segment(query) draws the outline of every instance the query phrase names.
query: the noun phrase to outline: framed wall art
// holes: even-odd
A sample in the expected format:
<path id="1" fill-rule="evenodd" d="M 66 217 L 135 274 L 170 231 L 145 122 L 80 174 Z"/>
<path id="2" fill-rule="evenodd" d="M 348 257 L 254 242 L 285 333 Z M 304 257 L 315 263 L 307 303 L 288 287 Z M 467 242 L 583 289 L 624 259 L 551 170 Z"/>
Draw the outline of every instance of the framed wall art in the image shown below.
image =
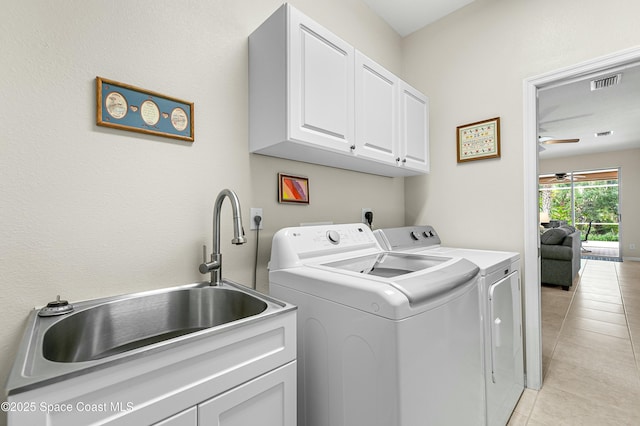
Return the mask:
<path id="1" fill-rule="evenodd" d="M 278 199 L 279 203 L 309 204 L 309 180 L 305 177 L 294 176 L 282 173 L 278 173 Z"/>
<path id="2" fill-rule="evenodd" d="M 457 163 L 478 160 L 496 158 L 500 158 L 500 117 L 490 119 L 457 127 Z"/>
<path id="3" fill-rule="evenodd" d="M 194 103 L 181 100 L 144 89 L 96 76 L 97 102 L 97 110 L 96 125 L 155 135 L 192 142 L 194 141 Z"/>

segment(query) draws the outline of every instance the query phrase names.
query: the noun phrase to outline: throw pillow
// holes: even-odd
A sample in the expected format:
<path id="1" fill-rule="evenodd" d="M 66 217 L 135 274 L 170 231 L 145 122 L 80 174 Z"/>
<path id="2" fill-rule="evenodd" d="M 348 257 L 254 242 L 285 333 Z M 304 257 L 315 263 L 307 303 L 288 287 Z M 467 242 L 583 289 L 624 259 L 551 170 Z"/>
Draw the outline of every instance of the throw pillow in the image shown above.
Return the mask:
<path id="1" fill-rule="evenodd" d="M 561 244 L 564 239 L 568 234 L 567 230 L 562 228 L 552 228 L 543 233 L 540 238 L 542 244 L 551 245 L 556 245 Z"/>

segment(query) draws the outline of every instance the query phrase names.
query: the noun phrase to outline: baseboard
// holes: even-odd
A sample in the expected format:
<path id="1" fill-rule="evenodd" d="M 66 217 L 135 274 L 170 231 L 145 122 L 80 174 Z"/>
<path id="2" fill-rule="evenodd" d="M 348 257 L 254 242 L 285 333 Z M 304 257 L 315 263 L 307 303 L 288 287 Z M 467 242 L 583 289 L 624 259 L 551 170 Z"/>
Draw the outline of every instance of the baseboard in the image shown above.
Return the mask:
<path id="1" fill-rule="evenodd" d="M 640 258 L 636 257 L 623 257 L 623 261 L 639 261 L 640 263 Z"/>

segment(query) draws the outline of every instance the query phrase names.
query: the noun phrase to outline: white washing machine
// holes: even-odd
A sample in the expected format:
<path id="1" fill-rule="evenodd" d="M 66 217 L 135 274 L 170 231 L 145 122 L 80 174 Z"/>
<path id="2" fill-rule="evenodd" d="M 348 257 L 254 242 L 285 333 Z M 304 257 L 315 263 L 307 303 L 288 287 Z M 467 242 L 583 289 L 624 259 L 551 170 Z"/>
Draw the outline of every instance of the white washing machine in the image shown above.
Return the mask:
<path id="1" fill-rule="evenodd" d="M 440 238 L 432 226 L 414 226 L 397 228 L 376 230 L 374 234 L 383 248 L 396 252 L 428 254 L 442 256 L 463 257 L 480 267 L 480 307 L 483 320 L 483 328 L 487 425 L 491 426 L 506 425 L 524 389 L 523 341 L 522 332 L 522 306 L 519 274 L 520 254 L 513 252 L 508 252 L 442 247 Z"/>
<path id="2" fill-rule="evenodd" d="M 369 227 L 360 224 L 284 228 L 274 235 L 269 270 L 270 294 L 298 306 L 298 426 L 397 426 L 478 425 L 484 422 L 484 380 L 482 360 L 482 335 L 479 304 L 478 267 L 465 259 L 383 252 Z"/>

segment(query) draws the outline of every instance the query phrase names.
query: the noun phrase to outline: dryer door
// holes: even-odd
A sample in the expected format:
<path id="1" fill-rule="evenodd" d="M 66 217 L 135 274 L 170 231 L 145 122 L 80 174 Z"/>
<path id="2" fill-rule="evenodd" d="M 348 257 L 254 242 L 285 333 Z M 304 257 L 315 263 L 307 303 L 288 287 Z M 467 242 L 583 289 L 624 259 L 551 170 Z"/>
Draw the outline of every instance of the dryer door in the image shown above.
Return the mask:
<path id="1" fill-rule="evenodd" d="M 489 321 L 487 330 L 489 350 L 488 357 L 490 377 L 487 377 L 487 416 L 489 425 L 497 425 L 506 423 L 524 388 L 523 353 L 521 318 L 521 296 L 518 271 L 514 271 L 489 287 Z"/>

